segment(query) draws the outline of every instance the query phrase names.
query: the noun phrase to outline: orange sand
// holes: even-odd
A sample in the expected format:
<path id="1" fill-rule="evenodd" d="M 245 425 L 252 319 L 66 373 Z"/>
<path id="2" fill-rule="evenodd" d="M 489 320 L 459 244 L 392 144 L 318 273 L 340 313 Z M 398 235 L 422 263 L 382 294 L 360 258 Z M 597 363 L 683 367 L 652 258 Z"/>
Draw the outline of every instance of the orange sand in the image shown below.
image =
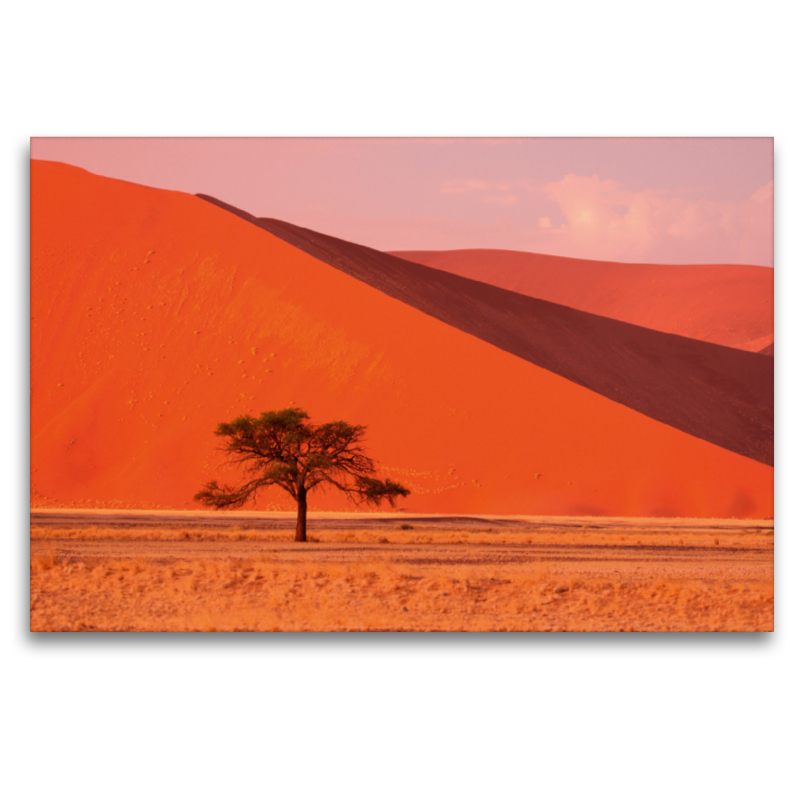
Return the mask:
<path id="1" fill-rule="evenodd" d="M 767 517 L 772 515 L 773 469 L 668 427 L 446 325 L 322 263 L 248 223 L 193 196 L 98 177 L 73 167 L 32 161 L 31 262 L 31 434 L 32 492 L 49 504 L 186 508 L 202 483 L 216 476 L 214 425 L 235 416 L 295 404 L 306 408 L 314 420 L 342 419 L 368 425 L 370 453 L 414 492 L 403 505 L 419 512 Z M 311 495 L 312 509 L 347 508 L 337 495 Z M 263 500 L 262 507 L 290 508 L 278 489 Z"/>
<path id="2" fill-rule="evenodd" d="M 774 359 L 751 352 L 658 331 L 513 292 L 416 263 L 277 220 L 260 219 L 210 196 L 200 195 L 319 260 L 440 321 L 662 423 L 749 458 L 773 466 L 774 414 Z"/>
<path id="3" fill-rule="evenodd" d="M 457 250 L 453 251 L 405 251 L 392 253 L 405 259 L 538 298 L 657 330 L 755 352 L 763 350 L 773 341 L 773 269 L 747 265 L 662 265 L 601 262 L 504 250 Z"/>

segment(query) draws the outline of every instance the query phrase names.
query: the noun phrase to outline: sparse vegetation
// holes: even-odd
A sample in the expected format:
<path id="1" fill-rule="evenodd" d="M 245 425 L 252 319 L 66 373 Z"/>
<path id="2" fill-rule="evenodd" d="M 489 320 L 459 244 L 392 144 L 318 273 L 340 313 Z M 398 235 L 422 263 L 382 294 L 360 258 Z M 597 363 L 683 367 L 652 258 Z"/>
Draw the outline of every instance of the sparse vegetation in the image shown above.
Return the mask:
<path id="1" fill-rule="evenodd" d="M 353 543 L 354 547 L 299 549 L 281 541 L 286 531 L 248 528 L 244 525 L 116 529 L 107 527 L 33 527 L 31 531 L 31 630 L 771 630 L 773 626 L 772 531 L 682 532 L 609 529 L 601 532 L 534 528 L 467 531 L 458 529 L 402 531 L 389 519 L 383 529 L 323 528 L 314 537 L 323 543 Z M 196 540 L 218 544 L 197 551 Z M 93 543 L 82 554 L 81 540 Z"/>
<path id="2" fill-rule="evenodd" d="M 771 580 L 701 579 L 641 572 L 620 577 L 600 574 L 580 575 L 561 565 L 539 564 L 411 564 L 396 559 L 390 547 L 360 562 L 319 561 L 310 555 L 288 559 L 286 551 L 265 553 L 251 559 L 198 558 L 167 563 L 154 559 L 83 560 L 75 561 L 34 556 L 31 562 L 31 630 L 267 631 L 336 630 L 634 630 L 772 630 L 773 620 L 773 590 Z"/>
<path id="3" fill-rule="evenodd" d="M 219 424 L 214 434 L 226 440 L 223 450 L 232 455 L 231 462 L 241 466 L 246 474 L 246 481 L 238 486 L 219 485 L 216 480 L 208 483 L 193 499 L 216 509 L 241 507 L 264 487 L 276 485 L 288 492 L 297 503 L 297 519 L 295 541 L 307 542 L 307 494 L 318 486 L 330 485 L 343 492 L 356 502 L 377 505 L 386 499 L 393 507 L 397 496 L 406 497 L 411 491 L 390 479 L 377 479 L 375 462 L 364 453 L 363 444 L 366 427 L 339 421 L 318 425 L 308 422 L 308 414 L 300 408 L 289 408 L 263 413 L 260 417 L 240 416 L 232 422 Z"/>

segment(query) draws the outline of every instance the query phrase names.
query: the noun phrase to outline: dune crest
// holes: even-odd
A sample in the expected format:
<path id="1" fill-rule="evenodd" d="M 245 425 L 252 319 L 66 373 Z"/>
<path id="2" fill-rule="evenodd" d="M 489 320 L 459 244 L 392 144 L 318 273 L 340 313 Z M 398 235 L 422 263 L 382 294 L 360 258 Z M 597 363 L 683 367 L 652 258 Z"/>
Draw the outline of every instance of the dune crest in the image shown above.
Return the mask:
<path id="1" fill-rule="evenodd" d="M 390 254 L 412 261 L 523 294 L 660 331 L 754 352 L 760 351 L 759 340 L 773 334 L 773 268 L 741 265 L 679 265 L 635 264 L 593 261 L 515 251 L 474 249 L 446 251 L 398 251 Z"/>
<path id="2" fill-rule="evenodd" d="M 760 355 L 649 329 L 513 292 L 414 263 L 361 246 L 277 220 L 257 218 L 211 197 L 200 196 L 281 238 L 318 259 L 431 316 L 639 412 L 712 443 L 771 465 L 773 460 L 773 361 Z"/>

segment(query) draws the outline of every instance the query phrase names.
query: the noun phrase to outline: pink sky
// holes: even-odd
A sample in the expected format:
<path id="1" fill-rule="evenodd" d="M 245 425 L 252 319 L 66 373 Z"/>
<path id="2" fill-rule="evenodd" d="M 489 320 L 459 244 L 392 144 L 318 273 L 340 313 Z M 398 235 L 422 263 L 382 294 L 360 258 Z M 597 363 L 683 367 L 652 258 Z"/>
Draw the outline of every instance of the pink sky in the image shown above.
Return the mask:
<path id="1" fill-rule="evenodd" d="M 773 140 L 769 138 L 532 138 L 528 139 L 36 138 L 31 140 L 31 158 L 68 162 L 98 174 L 167 189 L 209 194 L 259 216 L 274 217 L 382 250 L 500 248 L 602 260 L 660 263 L 740 263 L 773 266 Z"/>

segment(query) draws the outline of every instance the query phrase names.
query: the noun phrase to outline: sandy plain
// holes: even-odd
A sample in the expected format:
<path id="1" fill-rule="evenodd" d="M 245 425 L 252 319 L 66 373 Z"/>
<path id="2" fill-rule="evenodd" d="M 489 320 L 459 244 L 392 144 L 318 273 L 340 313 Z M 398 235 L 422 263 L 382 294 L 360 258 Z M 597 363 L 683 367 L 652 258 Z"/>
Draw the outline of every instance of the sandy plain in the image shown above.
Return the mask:
<path id="1" fill-rule="evenodd" d="M 293 514 L 242 513 L 37 511 L 31 513 L 31 631 L 771 631 L 774 624 L 773 521 L 597 518 L 583 517 L 514 517 L 381 514 L 310 514 L 308 545 L 292 543 Z"/>

